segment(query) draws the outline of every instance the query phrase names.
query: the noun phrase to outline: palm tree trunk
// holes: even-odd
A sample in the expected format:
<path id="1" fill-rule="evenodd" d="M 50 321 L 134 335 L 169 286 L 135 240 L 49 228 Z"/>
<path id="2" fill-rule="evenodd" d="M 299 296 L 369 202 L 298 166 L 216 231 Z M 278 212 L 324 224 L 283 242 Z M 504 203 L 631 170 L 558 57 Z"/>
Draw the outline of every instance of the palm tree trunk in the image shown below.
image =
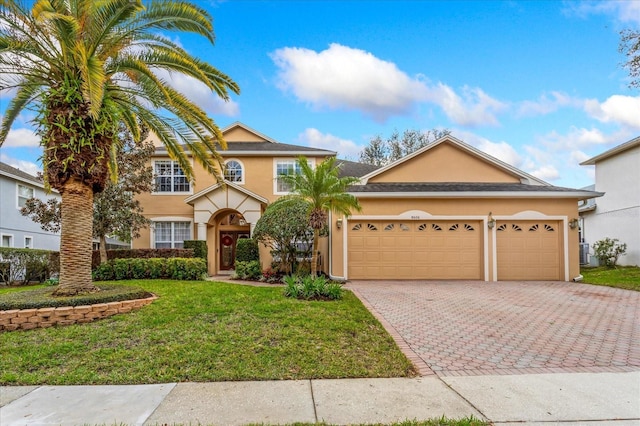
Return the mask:
<path id="1" fill-rule="evenodd" d="M 71 178 L 65 183 L 60 191 L 61 195 L 61 232 L 60 255 L 60 275 L 58 288 L 53 294 L 57 296 L 65 296 L 95 292 L 100 290 L 93 285 L 91 272 L 92 250 L 93 204 L 93 189 L 76 178 Z"/>
<path id="2" fill-rule="evenodd" d="M 320 230 L 318 229 L 314 229 L 314 233 L 312 253 L 311 262 L 311 277 L 316 279 L 317 275 L 317 268 L 318 252 L 319 236 Z"/>

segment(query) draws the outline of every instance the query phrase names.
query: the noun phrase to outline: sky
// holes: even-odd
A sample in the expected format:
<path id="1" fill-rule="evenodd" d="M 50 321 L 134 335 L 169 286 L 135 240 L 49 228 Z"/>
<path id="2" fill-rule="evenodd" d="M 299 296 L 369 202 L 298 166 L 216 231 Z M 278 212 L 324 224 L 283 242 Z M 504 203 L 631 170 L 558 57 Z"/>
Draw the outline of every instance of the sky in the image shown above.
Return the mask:
<path id="1" fill-rule="evenodd" d="M 204 39 L 176 33 L 171 38 L 196 56 L 210 63 L 238 83 L 242 92 L 225 103 L 197 83 L 176 75 L 171 83 L 200 105 L 223 128 L 238 121 L 279 142 L 335 150 L 340 158 L 357 161 L 362 148 L 374 137 L 388 138 L 394 131 L 448 129 L 457 138 L 524 171 L 557 186 L 580 188 L 594 183 L 594 166 L 579 166 L 581 162 L 640 135 L 640 89 L 629 89 L 629 73 L 622 65 L 626 58 L 618 51 L 621 29 L 640 29 L 640 0 L 608 1 L 364 1 L 319 1 L 195 0 L 213 15 L 216 41 L 213 47 Z M 34 117 L 25 114 L 18 119 L 0 151 L 0 160 L 32 173 L 41 168 L 38 159 L 42 153 L 29 121 Z M 8 93 L 0 93 L 0 115 L 10 99 Z"/>

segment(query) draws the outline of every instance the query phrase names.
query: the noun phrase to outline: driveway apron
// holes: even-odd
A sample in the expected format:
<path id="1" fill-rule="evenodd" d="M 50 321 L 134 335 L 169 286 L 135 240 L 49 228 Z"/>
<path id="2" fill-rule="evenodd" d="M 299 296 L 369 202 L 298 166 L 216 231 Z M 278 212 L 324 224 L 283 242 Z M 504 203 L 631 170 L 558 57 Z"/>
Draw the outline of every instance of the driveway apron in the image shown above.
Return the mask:
<path id="1" fill-rule="evenodd" d="M 457 376 L 581 372 L 623 372 L 640 370 L 640 292 L 568 282 L 489 282 L 467 281 L 351 281 L 348 286 L 382 323 L 406 354 L 414 363 L 422 375 Z"/>

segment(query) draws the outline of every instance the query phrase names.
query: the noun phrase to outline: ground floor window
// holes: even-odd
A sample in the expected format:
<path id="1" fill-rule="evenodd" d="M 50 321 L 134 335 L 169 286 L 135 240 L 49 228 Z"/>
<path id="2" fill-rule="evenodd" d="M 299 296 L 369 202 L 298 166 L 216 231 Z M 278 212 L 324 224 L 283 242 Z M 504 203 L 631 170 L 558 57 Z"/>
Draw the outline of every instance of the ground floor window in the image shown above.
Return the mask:
<path id="1" fill-rule="evenodd" d="M 185 240 L 191 240 L 191 222 L 155 222 L 155 248 L 183 248 Z"/>

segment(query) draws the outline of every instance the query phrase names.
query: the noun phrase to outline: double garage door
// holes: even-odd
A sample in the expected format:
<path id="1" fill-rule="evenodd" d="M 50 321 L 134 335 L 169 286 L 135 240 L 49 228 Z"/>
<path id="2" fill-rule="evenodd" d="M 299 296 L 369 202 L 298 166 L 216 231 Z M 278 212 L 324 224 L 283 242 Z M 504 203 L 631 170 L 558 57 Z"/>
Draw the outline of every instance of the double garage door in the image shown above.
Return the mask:
<path id="1" fill-rule="evenodd" d="M 348 228 L 348 278 L 353 279 L 459 279 L 484 280 L 483 221 L 349 221 Z M 496 234 L 497 275 L 499 280 L 559 280 L 562 264 L 560 245 L 560 227 L 557 221 L 506 221 L 497 223 Z"/>
<path id="2" fill-rule="evenodd" d="M 348 277 L 356 279 L 483 279 L 483 264 L 481 222 L 473 221 L 353 221 L 348 224 Z"/>

